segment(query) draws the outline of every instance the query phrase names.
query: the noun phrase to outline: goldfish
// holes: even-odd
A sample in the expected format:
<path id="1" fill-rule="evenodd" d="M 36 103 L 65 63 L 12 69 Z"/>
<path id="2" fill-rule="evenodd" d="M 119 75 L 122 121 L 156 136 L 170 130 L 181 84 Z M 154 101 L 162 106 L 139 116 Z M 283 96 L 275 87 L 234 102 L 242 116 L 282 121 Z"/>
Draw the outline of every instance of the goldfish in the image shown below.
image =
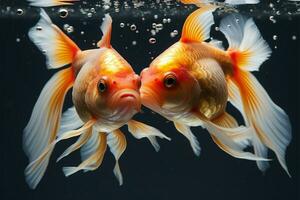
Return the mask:
<path id="1" fill-rule="evenodd" d="M 118 160 L 126 148 L 126 137 L 119 128 L 127 124 L 130 133 L 137 139 L 148 138 L 155 150 L 159 151 L 159 145 L 155 137 L 170 139 L 158 130 L 150 126 L 132 119 L 134 115 L 141 110 L 141 101 L 139 92 L 140 78 L 133 70 L 131 65 L 111 46 L 112 18 L 106 13 L 101 29 L 103 33 L 102 39 L 97 44 L 98 48 L 94 49 L 82 50 L 52 22 L 46 12 L 42 9 L 40 13 L 40 20 L 29 32 L 29 39 L 45 54 L 48 69 L 60 69 L 45 85 L 35 105 L 29 121 L 24 131 L 23 138 L 23 148 L 29 159 L 29 163 L 25 170 L 25 177 L 29 187 L 35 189 L 45 172 L 53 149 L 58 142 L 69 138 L 79 136 L 78 140 L 66 150 L 57 160 L 58 161 L 76 150 L 80 148 L 82 162 L 79 166 L 63 168 L 64 175 L 68 176 L 80 170 L 89 171 L 95 170 L 101 165 L 107 146 L 108 146 L 116 161 L 114 173 L 121 186 L 123 182 Z M 72 100 L 75 105 L 62 114 L 65 95 L 72 87 Z"/>
<path id="2" fill-rule="evenodd" d="M 61 6 L 73 5 L 73 3 L 78 1 L 80 0 L 27 0 L 27 3 L 28 1 L 30 6 L 43 7 L 60 6 Z"/>
<path id="3" fill-rule="evenodd" d="M 199 156 L 201 148 L 197 139 L 190 129 L 190 127 L 200 126 L 207 129 L 215 143 L 223 150 L 234 157 L 256 161 L 259 169 L 264 172 L 269 167 L 268 148 L 273 151 L 285 171 L 289 174 L 285 159 L 285 152 L 291 140 L 291 127 L 288 115 L 278 106 L 273 102 L 266 91 L 251 72 L 259 70 L 261 64 L 269 58 L 272 52 L 266 41 L 264 40 L 253 19 L 237 14 L 231 14 L 222 19 L 220 25 L 220 30 L 225 36 L 230 46 L 225 51 L 221 41 L 210 39 L 210 28 L 214 23 L 213 12 L 219 6 L 208 5 L 198 9 L 189 15 L 184 23 L 180 40 L 164 51 L 151 62 L 149 66 L 140 73 L 142 85 L 140 91 L 143 105 L 173 122 L 176 129 L 188 139 L 195 154 Z M 228 99 L 243 115 L 245 126 L 239 124 L 226 110 Z M 249 145 L 253 146 L 254 152 L 244 151 Z"/>

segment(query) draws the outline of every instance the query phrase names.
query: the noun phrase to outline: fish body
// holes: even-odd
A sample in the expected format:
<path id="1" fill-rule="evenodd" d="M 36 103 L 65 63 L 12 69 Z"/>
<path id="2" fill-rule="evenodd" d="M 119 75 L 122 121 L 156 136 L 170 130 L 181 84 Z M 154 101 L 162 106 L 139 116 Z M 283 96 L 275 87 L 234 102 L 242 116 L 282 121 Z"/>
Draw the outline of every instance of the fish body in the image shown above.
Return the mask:
<path id="1" fill-rule="evenodd" d="M 140 78 L 133 70 L 129 63 L 111 46 L 112 18 L 106 14 L 101 29 L 104 37 L 98 42 L 96 49 L 82 50 L 54 24 L 43 9 L 41 9 L 39 22 L 29 31 L 29 37 L 32 41 L 46 56 L 46 62 L 49 69 L 57 69 L 68 66 L 54 74 L 44 87 L 35 105 L 30 119 L 24 130 L 23 139 L 23 148 L 29 159 L 29 163 L 25 170 L 25 179 L 32 190 L 37 186 L 44 174 L 48 165 L 51 154 L 56 144 L 60 141 L 79 136 L 76 142 L 67 149 L 63 153 L 57 160 L 58 161 L 76 150 L 80 149 L 82 163 L 77 166 L 63 167 L 64 175 L 69 176 L 81 170 L 88 171 L 96 170 L 101 165 L 105 153 L 108 146 L 116 161 L 114 173 L 121 186 L 124 182 L 118 161 L 125 150 L 127 145 L 125 135 L 118 129 L 126 124 L 130 132 L 136 139 L 147 138 L 158 152 L 159 145 L 155 137 L 169 139 L 158 130 L 150 126 L 131 119 L 135 114 L 140 111 L 141 101 L 139 92 Z M 66 93 L 72 88 L 72 98 L 74 105 L 62 114 L 64 100 Z"/>
<path id="2" fill-rule="evenodd" d="M 199 156 L 200 150 L 199 143 L 191 131 L 189 126 L 202 126 L 208 130 L 216 144 L 223 150 L 234 157 L 252 160 L 256 160 L 260 170 L 264 171 L 268 168 L 267 147 L 274 151 L 283 168 L 288 172 L 285 162 L 285 151 L 291 139 L 291 131 L 289 119 L 283 110 L 274 104 L 264 89 L 250 72 L 258 69 L 261 64 L 270 56 L 271 50 L 260 34 L 253 20 L 237 14 L 230 15 L 221 21 L 220 29 L 229 42 L 229 48 L 225 51 L 220 41 L 213 40 L 206 42 L 210 37 L 210 27 L 214 22 L 212 12 L 219 6 L 207 5 L 189 15 L 183 26 L 181 39 L 155 58 L 148 68 L 144 69 L 141 74 L 142 85 L 140 90 L 141 92 L 142 104 L 174 122 L 175 128 L 189 140 L 195 154 Z M 239 126 L 235 119 L 225 110 L 228 100 L 242 113 L 246 126 Z M 254 146 L 254 154 L 250 152 L 245 152 L 245 148 L 250 145 Z"/>

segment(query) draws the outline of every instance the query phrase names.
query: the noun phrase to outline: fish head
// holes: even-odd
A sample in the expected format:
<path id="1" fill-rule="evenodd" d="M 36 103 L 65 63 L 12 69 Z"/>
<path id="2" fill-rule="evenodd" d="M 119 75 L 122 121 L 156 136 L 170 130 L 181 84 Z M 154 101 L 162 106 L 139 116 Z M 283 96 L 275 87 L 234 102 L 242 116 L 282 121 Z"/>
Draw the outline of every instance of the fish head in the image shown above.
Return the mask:
<path id="1" fill-rule="evenodd" d="M 106 72 L 100 73 L 89 83 L 85 97 L 85 101 L 89 110 L 95 118 L 100 118 L 111 121 L 122 121 L 126 122 L 131 119 L 133 115 L 140 111 L 141 107 L 141 101 L 139 92 L 140 84 L 140 79 L 138 75 L 133 72 L 133 70 L 126 70 L 128 71 Z"/>
<path id="2" fill-rule="evenodd" d="M 141 73 L 141 88 L 140 90 L 142 102 L 143 105 L 160 114 L 167 118 L 171 118 L 181 113 L 189 112 L 190 109 L 195 105 L 199 95 L 199 85 L 197 81 L 191 73 L 187 69 L 185 66 L 178 65 L 172 61 L 172 65 L 163 65 L 165 66 L 153 65 L 151 64 L 149 68 L 145 68 Z"/>

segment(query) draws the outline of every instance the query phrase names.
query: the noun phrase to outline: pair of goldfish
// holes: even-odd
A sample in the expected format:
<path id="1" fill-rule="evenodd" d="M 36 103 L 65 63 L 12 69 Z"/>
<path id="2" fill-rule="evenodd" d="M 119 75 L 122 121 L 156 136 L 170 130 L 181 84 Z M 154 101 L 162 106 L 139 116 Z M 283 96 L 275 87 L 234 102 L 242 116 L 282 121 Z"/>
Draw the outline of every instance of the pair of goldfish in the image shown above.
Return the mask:
<path id="1" fill-rule="evenodd" d="M 98 48 L 83 51 L 54 24 L 43 9 L 41 10 L 39 22 L 29 31 L 29 37 L 38 48 L 46 55 L 48 68 L 53 69 L 64 68 L 56 73 L 47 83 L 43 89 L 35 105 L 29 122 L 24 131 L 23 140 L 24 151 L 29 158 L 29 164 L 25 170 L 26 181 L 31 188 L 35 188 L 45 173 L 52 151 L 58 142 L 69 138 L 79 136 L 77 141 L 72 145 L 59 157 L 58 161 L 76 150 L 80 149 L 82 163 L 75 167 L 64 167 L 63 172 L 68 176 L 81 170 L 88 171 L 95 170 L 101 165 L 107 145 L 117 161 L 114 168 L 114 173 L 121 186 L 123 180 L 118 160 L 126 148 L 126 138 L 119 128 L 127 124 L 130 133 L 138 139 L 147 138 L 158 152 L 159 146 L 156 137 L 171 140 L 157 129 L 131 118 L 139 112 L 142 104 L 173 122 L 177 130 L 188 139 L 195 154 L 200 155 L 201 148 L 197 139 L 191 131 L 189 127 L 200 126 L 206 128 L 210 134 L 214 142 L 223 150 L 234 157 L 256 161 L 260 170 L 264 171 L 269 167 L 267 155 L 268 148 L 274 151 L 282 167 L 288 172 L 285 160 L 285 151 L 291 139 L 291 127 L 288 117 L 283 110 L 274 103 L 251 72 L 259 69 L 260 65 L 270 56 L 271 50 L 261 35 L 253 20 L 237 14 L 232 14 L 221 20 L 220 29 L 228 41 L 230 47 L 225 51 L 220 41 L 213 40 L 206 42 L 210 37 L 210 28 L 214 24 L 213 11 L 219 7 L 215 5 L 206 5 L 190 14 L 184 23 L 180 40 L 154 59 L 150 66 L 142 71 L 140 77 L 135 73 L 130 65 L 110 44 L 112 28 L 112 18 L 106 13 L 101 29 L 104 37 L 97 44 Z M 240 126 L 232 116 L 225 111 L 228 99 L 242 114 L 245 121 L 245 126 Z M 72 97 L 74 106 L 62 114 L 62 109 L 65 95 L 73 86 Z M 253 146 L 254 153 L 245 151 L 247 146 Z"/>

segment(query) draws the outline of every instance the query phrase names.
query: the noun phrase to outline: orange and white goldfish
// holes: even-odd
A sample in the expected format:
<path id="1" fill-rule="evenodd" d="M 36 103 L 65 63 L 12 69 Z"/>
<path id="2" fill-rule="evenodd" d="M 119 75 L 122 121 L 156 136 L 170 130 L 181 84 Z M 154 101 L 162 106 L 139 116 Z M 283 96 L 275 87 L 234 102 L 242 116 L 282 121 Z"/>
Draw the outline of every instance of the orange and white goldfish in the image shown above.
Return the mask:
<path id="1" fill-rule="evenodd" d="M 90 171 L 98 168 L 101 164 L 107 145 L 114 156 L 116 160 L 114 172 L 120 184 L 124 181 L 119 167 L 118 160 L 126 148 L 126 138 L 119 128 L 127 124 L 129 132 L 137 139 L 147 137 L 157 151 L 159 146 L 155 137 L 168 138 L 155 128 L 136 121 L 131 118 L 140 111 L 141 101 L 139 92 L 140 78 L 133 70 L 129 63 L 112 47 L 110 43 L 112 28 L 112 18 L 107 14 L 101 27 L 104 36 L 98 43 L 98 48 L 83 51 L 55 25 L 51 21 L 45 11 L 41 10 L 39 22 L 29 32 L 29 37 L 33 42 L 46 56 L 48 69 L 56 69 L 69 65 L 58 72 L 49 80 L 43 89 L 35 105 L 29 122 L 24 130 L 23 141 L 23 148 L 30 162 L 25 171 L 26 180 L 31 188 L 35 188 L 44 174 L 48 164 L 51 153 L 56 143 L 62 140 L 77 136 L 81 137 L 61 155 L 58 160 L 66 156 L 81 147 L 81 158 L 83 162 L 77 167 L 67 167 L 63 168 L 66 177 L 80 170 Z M 72 96 L 74 107 L 69 109 L 61 116 L 65 95 L 73 86 Z"/>
<path id="2" fill-rule="evenodd" d="M 78 1 L 80 0 L 26 0 L 28 1 L 30 6 L 43 7 L 60 6 L 73 5 L 73 3 Z"/>
<path id="3" fill-rule="evenodd" d="M 289 119 L 285 112 L 273 102 L 267 93 L 251 72 L 259 70 L 259 66 L 270 57 L 271 50 L 266 42 L 262 37 L 254 21 L 237 14 L 232 14 L 221 20 L 220 29 L 228 40 L 229 48 L 224 50 L 220 41 L 213 40 L 209 42 L 204 42 L 210 38 L 210 27 L 214 24 L 213 11 L 218 7 L 214 6 L 206 6 L 190 13 L 183 26 L 181 39 L 155 58 L 151 64 L 141 72 L 142 85 L 140 90 L 142 100 L 142 104 L 174 122 L 176 129 L 186 137 L 190 142 L 195 154 L 199 155 L 200 147 L 197 139 L 190 130 L 190 126 L 202 126 L 208 130 L 216 144 L 224 151 L 235 157 L 256 160 L 260 170 L 264 171 L 269 167 L 266 159 L 268 148 L 274 151 L 282 167 L 288 172 L 285 159 L 286 149 L 291 140 L 291 128 Z M 235 119 L 225 111 L 228 99 L 244 116 L 246 127 L 238 125 Z M 249 145 L 253 145 L 255 156 L 250 152 L 244 152 L 244 148 Z"/>

